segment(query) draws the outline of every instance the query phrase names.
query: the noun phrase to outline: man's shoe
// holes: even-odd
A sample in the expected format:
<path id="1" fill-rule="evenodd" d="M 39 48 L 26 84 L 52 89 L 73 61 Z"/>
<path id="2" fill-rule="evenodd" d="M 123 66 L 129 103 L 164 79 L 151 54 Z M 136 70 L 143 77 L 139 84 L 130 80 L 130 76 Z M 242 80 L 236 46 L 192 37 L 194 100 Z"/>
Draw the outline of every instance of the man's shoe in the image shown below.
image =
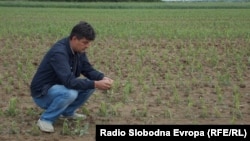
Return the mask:
<path id="1" fill-rule="evenodd" d="M 48 132 L 54 132 L 54 128 L 52 124 L 52 123 L 45 121 L 39 119 L 37 123 L 37 124 L 41 131 Z"/>
<path id="2" fill-rule="evenodd" d="M 65 116 L 61 115 L 60 118 L 74 119 L 86 119 L 87 118 L 86 115 L 82 114 L 75 113 L 71 116 Z"/>

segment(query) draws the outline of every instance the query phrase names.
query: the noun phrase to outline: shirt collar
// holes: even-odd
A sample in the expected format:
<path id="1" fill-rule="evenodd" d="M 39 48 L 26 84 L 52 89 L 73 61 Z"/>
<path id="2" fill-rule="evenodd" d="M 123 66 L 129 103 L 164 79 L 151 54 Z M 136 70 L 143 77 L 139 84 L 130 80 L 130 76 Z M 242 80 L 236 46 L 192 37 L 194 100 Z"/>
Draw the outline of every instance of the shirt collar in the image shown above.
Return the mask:
<path id="1" fill-rule="evenodd" d="M 71 49 L 73 55 L 75 55 L 75 53 L 71 47 L 70 45 L 70 49 Z"/>
<path id="2" fill-rule="evenodd" d="M 68 45 L 73 55 L 77 54 L 75 53 L 70 45 L 70 38 L 68 36 Z"/>

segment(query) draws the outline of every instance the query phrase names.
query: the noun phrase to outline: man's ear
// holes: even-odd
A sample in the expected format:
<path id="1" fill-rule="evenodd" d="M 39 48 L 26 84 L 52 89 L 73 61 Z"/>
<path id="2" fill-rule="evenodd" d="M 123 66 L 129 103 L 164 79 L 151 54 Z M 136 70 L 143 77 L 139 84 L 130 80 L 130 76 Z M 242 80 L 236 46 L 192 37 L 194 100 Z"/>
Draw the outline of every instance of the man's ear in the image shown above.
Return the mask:
<path id="1" fill-rule="evenodd" d="M 74 36 L 73 35 L 72 40 L 76 41 L 74 40 L 78 40 L 76 36 Z"/>

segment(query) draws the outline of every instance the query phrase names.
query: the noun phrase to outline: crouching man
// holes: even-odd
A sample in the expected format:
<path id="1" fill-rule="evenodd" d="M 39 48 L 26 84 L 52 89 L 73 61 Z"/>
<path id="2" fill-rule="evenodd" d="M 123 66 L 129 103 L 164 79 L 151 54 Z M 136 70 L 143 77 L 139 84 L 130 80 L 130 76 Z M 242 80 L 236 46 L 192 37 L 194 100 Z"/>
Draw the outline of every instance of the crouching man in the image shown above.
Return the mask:
<path id="1" fill-rule="evenodd" d="M 45 132 L 54 132 L 53 124 L 59 117 L 70 118 L 86 118 L 86 116 L 82 114 L 76 113 L 77 109 L 83 105 L 93 93 L 95 89 L 106 90 L 110 89 L 112 85 L 113 80 L 107 77 L 101 72 L 97 70 L 91 66 L 86 54 L 85 50 L 90 47 L 91 42 L 95 40 L 95 32 L 92 26 L 88 22 L 81 21 L 73 27 L 71 32 L 69 36 L 62 39 L 56 42 L 48 51 L 43 58 L 32 80 L 30 87 L 32 97 L 36 105 L 37 105 L 44 110 L 37 122 L 38 127 Z M 86 76 L 81 78 L 80 75 Z"/>

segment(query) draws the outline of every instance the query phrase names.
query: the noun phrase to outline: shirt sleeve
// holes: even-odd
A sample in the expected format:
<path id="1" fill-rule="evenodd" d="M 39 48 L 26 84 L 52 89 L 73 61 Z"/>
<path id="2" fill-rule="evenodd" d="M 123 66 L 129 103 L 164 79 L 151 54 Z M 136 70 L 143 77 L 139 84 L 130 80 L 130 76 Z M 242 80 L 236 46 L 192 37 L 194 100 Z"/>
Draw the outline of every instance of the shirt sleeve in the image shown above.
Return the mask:
<path id="1" fill-rule="evenodd" d="M 61 52 L 56 52 L 50 59 L 50 64 L 55 72 L 57 77 L 62 84 L 63 85 L 68 88 L 71 89 L 84 90 L 89 89 L 93 89 L 94 87 L 94 81 L 81 78 L 76 78 L 72 72 L 70 66 L 69 62 L 68 58 L 69 59 L 67 55 Z"/>
<path id="2" fill-rule="evenodd" d="M 105 75 L 101 72 L 95 69 L 90 63 L 86 54 L 85 52 L 84 54 L 82 54 L 80 58 L 81 68 L 81 74 L 88 78 L 88 79 L 93 80 L 102 80 L 104 76 Z"/>

